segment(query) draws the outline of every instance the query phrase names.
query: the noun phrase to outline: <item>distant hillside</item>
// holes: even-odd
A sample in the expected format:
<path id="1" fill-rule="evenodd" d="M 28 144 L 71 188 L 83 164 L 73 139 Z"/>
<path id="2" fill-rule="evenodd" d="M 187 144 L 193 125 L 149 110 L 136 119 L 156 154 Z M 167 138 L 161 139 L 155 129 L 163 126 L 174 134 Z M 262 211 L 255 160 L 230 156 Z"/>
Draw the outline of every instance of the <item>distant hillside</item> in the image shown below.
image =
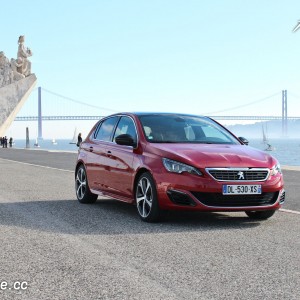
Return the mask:
<path id="1" fill-rule="evenodd" d="M 281 121 L 269 121 L 267 122 L 259 122 L 252 124 L 248 124 L 244 125 L 242 124 L 230 125 L 224 126 L 227 128 L 237 136 L 242 136 L 246 138 L 262 138 L 262 126 L 264 126 L 264 130 L 266 131 L 268 138 L 282 138 L 282 125 Z M 300 138 L 300 120 L 295 121 L 288 121 L 288 138 Z"/>

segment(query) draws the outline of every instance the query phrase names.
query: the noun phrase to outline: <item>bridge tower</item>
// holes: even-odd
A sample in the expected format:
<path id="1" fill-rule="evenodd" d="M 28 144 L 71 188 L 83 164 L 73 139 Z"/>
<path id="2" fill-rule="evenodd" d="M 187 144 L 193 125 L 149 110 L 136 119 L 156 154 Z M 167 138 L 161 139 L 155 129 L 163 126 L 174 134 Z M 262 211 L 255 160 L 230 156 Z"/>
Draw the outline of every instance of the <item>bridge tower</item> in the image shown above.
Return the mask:
<path id="1" fill-rule="evenodd" d="M 41 87 L 38 87 L 38 139 L 43 139 L 42 134 L 42 111 L 41 94 Z"/>
<path id="2" fill-rule="evenodd" d="M 287 90 L 282 90 L 282 135 L 283 137 L 287 137 L 288 135 L 288 127 L 287 110 Z"/>

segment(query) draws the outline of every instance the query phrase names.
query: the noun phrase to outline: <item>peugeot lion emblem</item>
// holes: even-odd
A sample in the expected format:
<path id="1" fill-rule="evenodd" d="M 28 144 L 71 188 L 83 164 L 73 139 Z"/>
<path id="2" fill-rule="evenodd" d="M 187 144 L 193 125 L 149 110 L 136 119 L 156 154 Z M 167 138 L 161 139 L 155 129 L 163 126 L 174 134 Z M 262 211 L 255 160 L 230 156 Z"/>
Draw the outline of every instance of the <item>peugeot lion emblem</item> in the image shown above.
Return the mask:
<path id="1" fill-rule="evenodd" d="M 240 177 L 237 179 L 241 180 L 244 180 L 244 172 L 240 171 L 239 171 L 237 175 Z"/>

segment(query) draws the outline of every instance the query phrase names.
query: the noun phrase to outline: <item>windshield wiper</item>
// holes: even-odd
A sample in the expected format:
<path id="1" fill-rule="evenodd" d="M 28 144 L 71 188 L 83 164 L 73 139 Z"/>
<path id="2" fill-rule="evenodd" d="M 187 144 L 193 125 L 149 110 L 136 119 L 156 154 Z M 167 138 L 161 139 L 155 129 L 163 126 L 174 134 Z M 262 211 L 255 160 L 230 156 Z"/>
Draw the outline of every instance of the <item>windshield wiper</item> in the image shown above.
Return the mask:
<path id="1" fill-rule="evenodd" d="M 152 140 L 148 142 L 155 143 L 187 143 L 183 141 L 174 141 L 166 140 L 168 141 L 160 140 Z"/>

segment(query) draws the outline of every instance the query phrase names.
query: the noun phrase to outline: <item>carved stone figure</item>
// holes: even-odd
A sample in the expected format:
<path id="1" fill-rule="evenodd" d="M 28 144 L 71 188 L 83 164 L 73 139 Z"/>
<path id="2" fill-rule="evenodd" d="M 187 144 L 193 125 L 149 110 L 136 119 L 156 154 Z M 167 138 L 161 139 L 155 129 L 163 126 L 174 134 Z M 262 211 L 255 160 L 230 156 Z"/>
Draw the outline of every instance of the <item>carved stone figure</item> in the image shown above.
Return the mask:
<path id="1" fill-rule="evenodd" d="M 21 35 L 19 38 L 18 43 L 19 44 L 17 56 L 18 59 L 22 59 L 22 64 L 21 66 L 17 68 L 17 71 L 25 76 L 25 77 L 30 75 L 31 73 L 31 63 L 28 59 L 28 57 L 32 56 L 32 52 L 31 49 L 25 47 L 24 43 L 25 41 L 25 37 Z"/>
<path id="2" fill-rule="evenodd" d="M 8 58 L 5 55 L 3 51 L 1 51 L 0 54 L 0 87 L 11 83 L 12 77 L 12 72 Z"/>
<path id="3" fill-rule="evenodd" d="M 20 36 L 18 42 L 19 46 L 17 59 L 12 58 L 10 61 L 6 56 L 3 51 L 0 51 L 0 136 L 4 136 L 9 127 L 28 98 L 36 83 L 37 79 L 35 74 L 31 74 L 31 64 L 27 57 L 32 55 L 32 51 L 24 46 L 24 36 Z"/>
<path id="4" fill-rule="evenodd" d="M 22 67 L 23 63 L 22 59 L 20 58 L 19 57 L 16 61 L 14 58 L 12 58 L 10 63 L 13 75 L 13 80 L 15 81 L 25 78 L 25 75 L 22 74 L 17 71 L 17 69 Z"/>
<path id="5" fill-rule="evenodd" d="M 2 67 L 4 65 L 9 63 L 9 62 L 3 51 L 0 51 L 0 67 Z"/>
<path id="6" fill-rule="evenodd" d="M 3 51 L 0 51 L 0 88 L 7 85 L 24 78 L 31 74 L 31 63 L 28 59 L 28 57 L 32 56 L 32 51 L 28 48 L 25 47 L 24 42 L 24 36 L 20 36 L 18 42 L 19 45 L 18 50 L 17 59 L 11 59 L 11 61 L 6 57 Z"/>
<path id="7" fill-rule="evenodd" d="M 4 72 L 5 60 L 5 56 L 3 51 L 1 51 L 0 54 L 0 88 L 3 84 L 4 80 Z"/>

